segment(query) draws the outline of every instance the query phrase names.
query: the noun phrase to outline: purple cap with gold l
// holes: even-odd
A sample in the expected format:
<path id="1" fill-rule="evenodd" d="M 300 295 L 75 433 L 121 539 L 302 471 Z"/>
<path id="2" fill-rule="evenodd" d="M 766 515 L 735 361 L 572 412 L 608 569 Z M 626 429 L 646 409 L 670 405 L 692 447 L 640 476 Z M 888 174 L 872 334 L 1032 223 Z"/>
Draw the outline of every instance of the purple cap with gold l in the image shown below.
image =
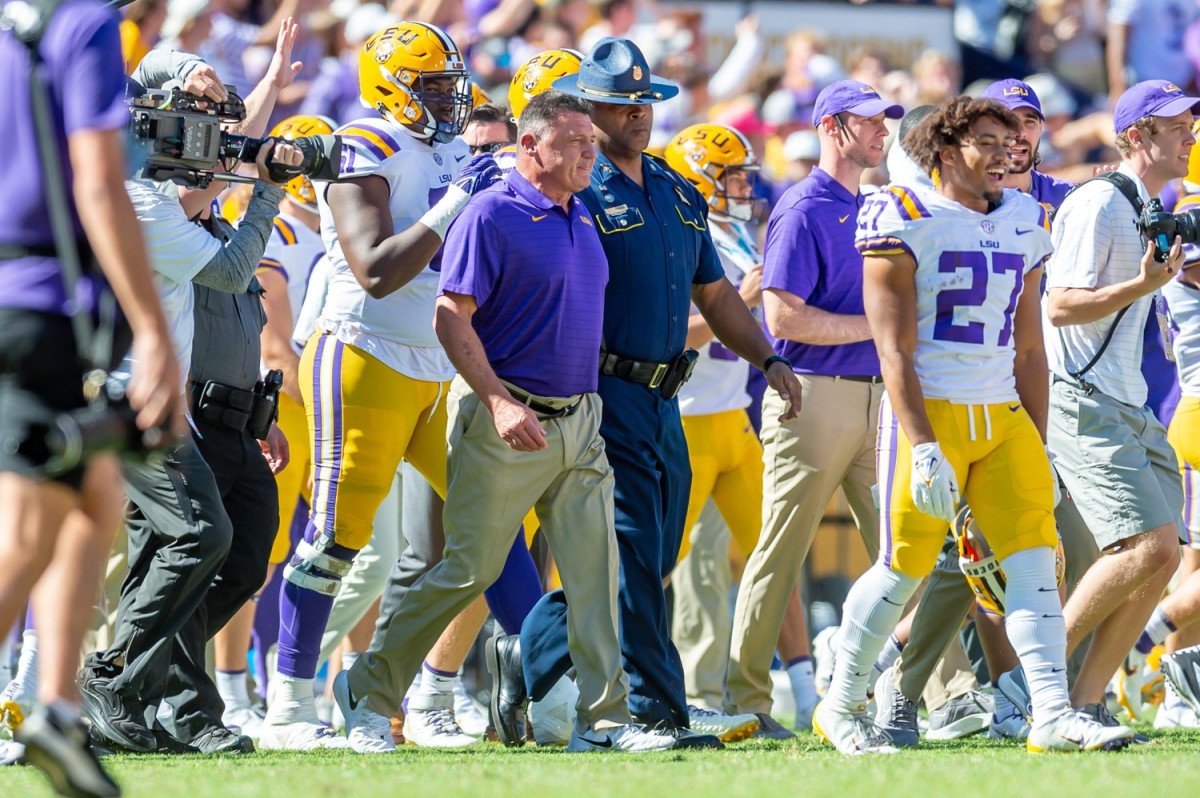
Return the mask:
<path id="1" fill-rule="evenodd" d="M 1014 78 L 993 82 L 979 95 L 983 99 L 991 99 L 1014 111 L 1020 108 L 1030 108 L 1044 121 L 1044 116 L 1039 99 L 1033 89 L 1024 82 Z"/>
<path id="2" fill-rule="evenodd" d="M 877 91 L 865 83 L 853 80 L 842 80 L 833 83 L 823 89 L 819 94 L 816 100 L 813 113 L 813 124 L 815 128 L 825 116 L 833 116 L 840 113 L 847 112 L 866 117 L 871 117 L 883 112 L 887 118 L 898 119 L 904 116 L 904 110 L 901 105 L 889 102 L 881 98 Z"/>
<path id="3" fill-rule="evenodd" d="M 1176 85 L 1162 80 L 1151 80 L 1138 83 L 1128 88 L 1119 98 L 1114 111 L 1114 131 L 1119 134 L 1126 130 L 1139 120 L 1149 116 L 1164 117 L 1175 116 L 1189 110 L 1194 114 L 1200 111 L 1200 99 L 1188 96 Z"/>

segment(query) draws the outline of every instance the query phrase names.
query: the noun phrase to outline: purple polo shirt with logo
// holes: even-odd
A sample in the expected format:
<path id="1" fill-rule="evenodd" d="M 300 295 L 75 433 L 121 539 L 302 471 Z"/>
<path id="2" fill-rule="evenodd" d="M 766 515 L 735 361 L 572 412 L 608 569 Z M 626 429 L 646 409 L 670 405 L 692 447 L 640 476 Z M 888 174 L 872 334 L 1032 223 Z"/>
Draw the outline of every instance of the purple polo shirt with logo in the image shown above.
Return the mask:
<path id="1" fill-rule="evenodd" d="M 1051 213 L 1061 205 L 1067 194 L 1076 185 L 1037 171 L 1033 170 L 1031 174 L 1032 180 L 1030 195 L 1041 204 Z"/>
<path id="2" fill-rule="evenodd" d="M 601 345 L 605 287 L 608 280 L 608 262 L 585 205 L 573 195 L 568 210 L 550 200 L 514 169 L 502 180 L 476 195 L 450 226 L 444 243 L 439 294 L 448 292 L 474 296 L 478 308 L 471 321 L 497 376 L 537 396 L 562 397 L 597 391 L 598 357 Z"/>
<path id="3" fill-rule="evenodd" d="M 862 203 L 861 195 L 854 195 L 820 168 L 814 168 L 809 176 L 786 191 L 769 218 L 764 253 L 763 288 L 786 291 L 795 295 L 809 305 L 831 313 L 857 315 L 865 314 L 862 295 L 863 262 L 854 245 L 858 211 Z M 831 376 L 879 376 L 881 366 L 872 340 L 840 345 L 807 345 L 788 340 L 772 339 L 776 353 L 790 359 L 797 373 Z"/>
<path id="4" fill-rule="evenodd" d="M 67 0 L 54 15 L 39 48 L 49 76 L 52 115 L 57 132 L 56 150 L 65 175 L 67 197 L 71 197 L 71 175 L 66 136 L 75 132 L 112 130 L 128 126 L 129 112 L 124 101 L 124 72 L 117 16 L 91 0 Z M 36 144 L 29 85 L 30 61 L 27 47 L 8 33 L 0 31 L 0 117 L 8 122 L 5 157 L 0 160 L 0 182 L 5 194 L 4 212 L 0 214 L 0 243 L 33 248 L 52 247 L 53 239 Z M 20 308 L 58 313 L 68 312 L 58 261 L 54 256 L 28 256 L 12 259 L 0 259 L 0 308 Z M 102 276 L 86 274 L 80 289 L 80 300 L 87 306 Z M 73 229 L 77 238 L 82 237 L 82 227 L 72 206 Z"/>

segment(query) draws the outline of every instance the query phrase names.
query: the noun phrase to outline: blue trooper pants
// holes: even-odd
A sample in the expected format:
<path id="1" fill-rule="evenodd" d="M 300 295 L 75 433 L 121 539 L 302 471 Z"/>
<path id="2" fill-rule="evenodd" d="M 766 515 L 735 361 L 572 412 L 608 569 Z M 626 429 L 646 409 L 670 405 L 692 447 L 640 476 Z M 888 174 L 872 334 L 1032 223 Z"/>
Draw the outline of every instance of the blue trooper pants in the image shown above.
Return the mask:
<path id="1" fill-rule="evenodd" d="M 673 570 L 680 547 L 691 481 L 690 464 L 676 400 L 665 401 L 655 391 L 611 376 L 600 376 L 599 391 L 605 405 L 600 430 L 614 474 L 615 525 L 620 561 L 619 624 L 623 663 L 630 680 L 630 712 L 641 723 L 666 721 L 688 726 L 684 678 L 680 659 L 669 632 L 669 622 L 662 580 Z M 571 666 L 566 627 L 566 602 L 561 590 L 542 597 L 521 627 L 521 642 L 526 682 L 530 695 L 539 700 Z"/>

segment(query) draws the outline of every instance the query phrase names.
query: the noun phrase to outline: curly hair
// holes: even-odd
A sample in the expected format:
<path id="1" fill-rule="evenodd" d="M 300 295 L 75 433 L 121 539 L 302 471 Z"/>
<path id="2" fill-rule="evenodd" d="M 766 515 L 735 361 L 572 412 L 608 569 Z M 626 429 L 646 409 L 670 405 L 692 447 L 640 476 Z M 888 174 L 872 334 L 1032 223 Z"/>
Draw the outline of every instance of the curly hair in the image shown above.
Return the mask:
<path id="1" fill-rule="evenodd" d="M 942 102 L 907 134 L 904 143 L 904 149 L 926 174 L 932 174 L 933 169 L 939 165 L 941 150 L 948 146 L 959 146 L 970 136 L 970 128 L 977 118 L 991 117 L 1014 133 L 1019 130 L 1019 118 L 1009 109 L 993 100 L 959 96 Z"/>

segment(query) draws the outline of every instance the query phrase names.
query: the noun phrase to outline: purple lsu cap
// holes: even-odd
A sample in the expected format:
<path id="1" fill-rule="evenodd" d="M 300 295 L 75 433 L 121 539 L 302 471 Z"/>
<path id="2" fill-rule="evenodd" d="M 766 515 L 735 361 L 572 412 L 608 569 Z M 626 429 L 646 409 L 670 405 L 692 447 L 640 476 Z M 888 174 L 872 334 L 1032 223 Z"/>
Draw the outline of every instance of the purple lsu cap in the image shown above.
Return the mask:
<path id="1" fill-rule="evenodd" d="M 1044 116 L 1039 99 L 1033 89 L 1024 82 L 1014 78 L 993 82 L 979 95 L 983 99 L 991 99 L 1014 111 L 1020 108 L 1030 108 L 1044 121 Z"/>
<path id="2" fill-rule="evenodd" d="M 896 119 L 903 117 L 905 111 L 901 105 L 889 102 L 881 98 L 877 91 L 867 84 L 852 80 L 842 80 L 833 83 L 823 89 L 817 97 L 813 112 L 813 124 L 815 128 L 825 116 L 831 116 L 844 112 L 848 112 L 869 118 L 883 112 L 887 118 Z"/>
<path id="3" fill-rule="evenodd" d="M 1114 111 L 1114 131 L 1119 134 L 1126 130 L 1139 120 L 1149 116 L 1170 117 L 1189 111 L 1195 113 L 1200 112 L 1200 99 L 1188 96 L 1175 84 L 1159 80 L 1151 80 L 1138 83 L 1125 90 L 1119 98 Z"/>

